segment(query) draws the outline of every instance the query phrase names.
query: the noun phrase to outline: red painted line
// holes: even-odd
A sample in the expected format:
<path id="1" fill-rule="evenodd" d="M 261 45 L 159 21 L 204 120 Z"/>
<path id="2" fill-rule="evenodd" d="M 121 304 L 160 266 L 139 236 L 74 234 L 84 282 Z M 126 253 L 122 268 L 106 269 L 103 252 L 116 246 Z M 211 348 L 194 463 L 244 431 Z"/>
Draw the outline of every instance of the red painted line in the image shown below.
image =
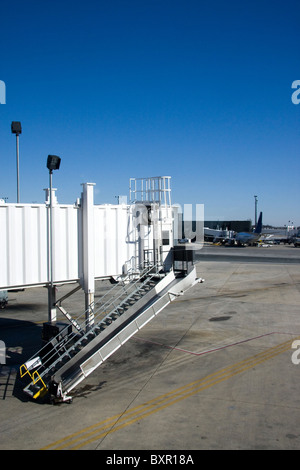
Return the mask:
<path id="1" fill-rule="evenodd" d="M 198 356 L 199 356 L 220 350 L 230 347 L 234 346 L 251 341 L 262 338 L 263 337 L 276 334 L 280 334 L 298 336 L 300 336 L 294 333 L 276 332 L 271 332 L 269 333 L 264 334 L 254 337 L 253 337 L 233 343 L 223 346 L 209 350 L 203 351 L 198 353 L 180 348 L 176 347 L 174 347 L 161 343 L 143 339 L 142 338 L 134 337 L 131 339 L 136 339 L 140 341 L 160 346 L 170 349 L 175 350 L 193 355 Z"/>

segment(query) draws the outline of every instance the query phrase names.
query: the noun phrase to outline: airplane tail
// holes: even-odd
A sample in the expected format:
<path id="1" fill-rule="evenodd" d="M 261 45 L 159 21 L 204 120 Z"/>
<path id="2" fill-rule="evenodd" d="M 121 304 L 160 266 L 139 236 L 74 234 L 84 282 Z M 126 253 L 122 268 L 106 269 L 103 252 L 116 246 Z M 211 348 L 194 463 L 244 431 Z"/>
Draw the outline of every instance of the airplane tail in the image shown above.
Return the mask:
<path id="1" fill-rule="evenodd" d="M 260 213 L 257 225 L 255 229 L 255 232 L 253 233 L 261 233 L 262 231 L 262 212 L 260 212 Z"/>

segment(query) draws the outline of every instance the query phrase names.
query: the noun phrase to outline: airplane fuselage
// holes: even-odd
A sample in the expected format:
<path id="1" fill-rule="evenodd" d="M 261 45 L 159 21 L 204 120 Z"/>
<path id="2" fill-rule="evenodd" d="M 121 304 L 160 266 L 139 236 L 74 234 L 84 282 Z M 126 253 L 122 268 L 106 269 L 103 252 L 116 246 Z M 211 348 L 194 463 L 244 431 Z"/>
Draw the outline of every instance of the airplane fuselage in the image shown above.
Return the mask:
<path id="1" fill-rule="evenodd" d="M 258 241 L 261 235 L 261 234 L 241 232 L 242 233 L 237 234 L 236 239 L 235 237 L 236 242 L 240 243 L 241 244 L 247 244 L 254 243 Z"/>

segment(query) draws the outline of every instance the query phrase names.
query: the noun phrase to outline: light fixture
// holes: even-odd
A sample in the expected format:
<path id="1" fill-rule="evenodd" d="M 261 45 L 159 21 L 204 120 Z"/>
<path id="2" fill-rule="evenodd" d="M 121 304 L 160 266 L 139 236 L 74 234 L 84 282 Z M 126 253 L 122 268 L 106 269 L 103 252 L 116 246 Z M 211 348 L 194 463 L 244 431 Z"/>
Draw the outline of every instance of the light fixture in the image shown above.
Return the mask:
<path id="1" fill-rule="evenodd" d="M 17 134 L 18 135 L 22 133 L 22 131 L 21 122 L 17 121 L 13 121 L 11 124 L 11 130 L 13 134 Z"/>
<path id="2" fill-rule="evenodd" d="M 55 303 L 56 295 L 53 279 L 54 272 L 53 267 L 54 262 L 53 257 L 53 201 L 52 178 L 53 170 L 58 170 L 60 166 L 61 158 L 55 155 L 48 155 L 47 162 L 47 167 L 49 171 L 49 187 L 50 195 L 49 193 L 50 203 L 49 207 L 50 211 L 50 233 L 48 250 L 49 262 L 49 279 L 50 283 L 48 289 L 48 313 L 49 321 L 56 321 L 56 307 Z"/>
<path id="3" fill-rule="evenodd" d="M 11 124 L 11 130 L 12 134 L 16 134 L 16 150 L 17 170 L 17 203 L 21 202 L 20 201 L 20 197 L 19 180 L 19 136 L 22 132 L 21 122 L 17 121 L 13 121 Z"/>
<path id="4" fill-rule="evenodd" d="M 48 155 L 47 162 L 47 167 L 50 171 L 54 170 L 58 170 L 60 166 L 61 158 L 55 155 Z"/>

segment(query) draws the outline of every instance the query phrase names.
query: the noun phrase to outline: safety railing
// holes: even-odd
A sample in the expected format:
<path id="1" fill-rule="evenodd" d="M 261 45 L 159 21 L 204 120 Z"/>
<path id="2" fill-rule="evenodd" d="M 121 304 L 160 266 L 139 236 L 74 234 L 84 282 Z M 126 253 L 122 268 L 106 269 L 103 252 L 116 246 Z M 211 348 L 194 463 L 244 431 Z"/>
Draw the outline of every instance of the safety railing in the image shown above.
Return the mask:
<path id="1" fill-rule="evenodd" d="M 47 393 L 48 389 L 46 385 L 38 371 L 36 370 L 32 373 L 30 372 L 30 368 L 25 364 L 21 365 L 20 370 L 20 377 L 22 378 L 27 374 L 28 374 L 31 380 L 31 384 L 29 385 L 33 386 L 37 385 L 38 382 L 41 382 L 42 386 L 33 393 L 33 398 L 35 399 L 43 396 Z M 22 372 L 24 368 L 25 372 Z"/>
<path id="2" fill-rule="evenodd" d="M 65 334 L 69 328 L 69 324 L 55 336 L 33 356 L 26 362 L 29 363 L 38 357 L 42 358 L 36 369 L 35 375 L 30 373 L 28 369 L 23 375 L 28 372 L 32 380 L 35 384 L 40 380 L 42 383 L 42 390 L 46 386 L 42 380 L 45 375 L 67 356 L 71 357 L 71 352 L 77 348 L 80 344 L 86 340 L 91 340 L 95 335 L 95 329 L 111 315 L 116 310 L 122 308 L 122 304 L 124 304 L 133 296 L 141 292 L 145 286 L 152 278 L 156 277 L 162 269 L 162 265 L 159 264 L 149 267 L 141 271 L 138 279 L 132 282 L 126 283 L 132 277 L 131 273 L 127 274 L 119 283 L 115 285 L 96 302 L 90 305 L 81 315 L 74 319 L 75 323 L 80 326 L 80 330 L 69 334 Z M 90 324 L 91 320 L 88 315 L 92 312 L 93 325 Z M 20 375 L 22 367 L 26 367 L 26 363 L 20 367 Z M 145 280 L 141 283 L 144 278 Z"/>

